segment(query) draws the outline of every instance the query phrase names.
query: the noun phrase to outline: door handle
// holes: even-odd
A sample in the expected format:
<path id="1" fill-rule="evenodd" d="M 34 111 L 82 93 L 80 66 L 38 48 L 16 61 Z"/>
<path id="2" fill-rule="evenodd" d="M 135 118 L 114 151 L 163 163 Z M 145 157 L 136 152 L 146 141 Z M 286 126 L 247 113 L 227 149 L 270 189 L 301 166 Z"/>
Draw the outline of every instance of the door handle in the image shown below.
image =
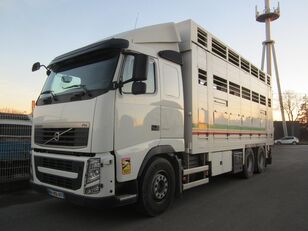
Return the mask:
<path id="1" fill-rule="evenodd" d="M 159 125 L 151 125 L 151 130 L 154 131 L 159 131 L 160 130 Z"/>

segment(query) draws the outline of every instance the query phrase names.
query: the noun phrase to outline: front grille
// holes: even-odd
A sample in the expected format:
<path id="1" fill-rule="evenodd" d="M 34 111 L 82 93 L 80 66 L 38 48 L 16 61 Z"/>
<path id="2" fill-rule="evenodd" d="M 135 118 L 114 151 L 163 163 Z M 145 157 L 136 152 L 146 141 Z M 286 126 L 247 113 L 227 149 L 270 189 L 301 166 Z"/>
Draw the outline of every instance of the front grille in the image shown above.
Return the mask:
<path id="1" fill-rule="evenodd" d="M 81 187 L 77 187 L 75 183 L 74 185 L 74 180 L 72 179 L 66 178 L 59 176 L 50 175 L 50 174 L 41 173 L 40 176 L 39 180 L 42 182 L 49 184 L 54 185 L 65 188 L 75 190 L 80 188 Z"/>
<path id="2" fill-rule="evenodd" d="M 89 128 L 46 128 L 36 127 L 35 129 L 35 133 L 34 140 L 36 144 L 41 145 L 52 146 L 73 147 L 83 147 L 87 146 L 88 142 L 88 140 Z"/>
<path id="3" fill-rule="evenodd" d="M 81 187 L 83 171 L 84 167 L 84 162 L 59 159 L 46 157 L 35 156 L 34 158 L 35 162 L 35 166 L 36 174 L 37 177 L 41 182 L 61 187 L 73 190 L 77 190 Z M 47 168 L 60 170 L 64 171 L 77 173 L 78 175 L 77 179 L 73 179 L 55 175 L 44 173 L 38 171 L 38 167 L 43 167 Z"/>
<path id="4" fill-rule="evenodd" d="M 60 170 L 65 171 L 74 172 L 78 172 L 79 169 L 78 168 L 79 166 L 74 165 L 72 161 L 68 160 L 57 159 L 51 158 L 41 157 L 37 158 L 36 156 L 37 160 L 37 164 L 40 166 L 48 168 Z M 75 166 L 75 170 L 74 168 Z"/>

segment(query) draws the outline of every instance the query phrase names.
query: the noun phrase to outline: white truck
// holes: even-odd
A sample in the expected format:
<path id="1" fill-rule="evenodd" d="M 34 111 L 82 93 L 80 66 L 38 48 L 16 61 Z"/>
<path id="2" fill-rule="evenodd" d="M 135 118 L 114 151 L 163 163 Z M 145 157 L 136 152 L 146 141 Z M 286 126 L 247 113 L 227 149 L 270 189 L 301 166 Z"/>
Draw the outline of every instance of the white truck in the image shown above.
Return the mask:
<path id="1" fill-rule="evenodd" d="M 208 183 L 210 178 L 225 173 L 242 173 L 244 177 L 249 178 L 255 173 L 263 173 L 267 164 L 271 163 L 271 146 L 273 142 L 271 78 L 192 20 L 188 20 L 178 23 L 169 23 L 150 26 L 122 33 L 57 57 L 47 67 L 38 63 L 33 64 L 32 71 L 36 71 L 42 66 L 46 67 L 48 78 L 37 100 L 33 118 L 32 143 L 32 182 L 35 187 L 47 191 L 50 195 L 78 203 L 119 205 L 137 203 L 143 212 L 151 216 L 158 215 L 168 208 L 174 197 L 181 195 L 184 190 Z"/>

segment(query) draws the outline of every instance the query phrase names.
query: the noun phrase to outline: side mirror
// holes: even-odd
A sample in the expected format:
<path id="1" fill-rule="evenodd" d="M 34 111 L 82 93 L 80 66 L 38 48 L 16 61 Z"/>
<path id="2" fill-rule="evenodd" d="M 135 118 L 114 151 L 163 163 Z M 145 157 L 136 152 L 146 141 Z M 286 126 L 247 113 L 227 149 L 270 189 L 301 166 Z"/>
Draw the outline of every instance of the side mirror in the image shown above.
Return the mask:
<path id="1" fill-rule="evenodd" d="M 40 62 L 37 62 L 33 64 L 32 67 L 32 72 L 36 71 L 40 69 L 40 67 L 44 67 L 46 70 L 46 75 L 49 76 L 51 72 L 52 71 L 45 66 L 46 65 L 41 65 Z"/>
<path id="2" fill-rule="evenodd" d="M 147 76 L 148 60 L 148 56 L 143 54 L 136 54 L 135 57 L 133 72 L 133 76 L 131 80 L 132 81 L 143 81 L 147 80 Z"/>
<path id="3" fill-rule="evenodd" d="M 40 62 L 37 62 L 33 64 L 32 68 L 32 72 L 39 70 L 41 66 Z"/>
<path id="4" fill-rule="evenodd" d="M 133 82 L 132 87 L 132 94 L 137 95 L 141 94 L 145 94 L 146 92 L 146 83 L 142 82 Z"/>

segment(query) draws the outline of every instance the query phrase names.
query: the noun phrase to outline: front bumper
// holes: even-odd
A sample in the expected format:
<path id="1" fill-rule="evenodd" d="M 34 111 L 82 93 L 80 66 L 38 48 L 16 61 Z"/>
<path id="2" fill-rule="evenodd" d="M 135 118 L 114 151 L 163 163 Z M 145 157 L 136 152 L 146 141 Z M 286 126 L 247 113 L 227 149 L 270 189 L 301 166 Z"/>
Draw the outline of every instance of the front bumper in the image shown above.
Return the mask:
<path id="1" fill-rule="evenodd" d="M 34 184 L 45 188 L 49 188 L 69 195 L 69 194 L 92 199 L 110 197 L 115 195 L 114 157 L 110 153 L 97 154 L 95 158 L 100 160 L 101 167 L 100 168 L 100 177 L 92 181 L 87 182 L 88 164 L 89 157 L 80 157 L 48 153 L 41 153 L 33 151 L 31 159 L 33 168 L 32 172 Z M 87 193 L 86 190 L 98 185 L 100 187 L 98 191 L 93 193 Z"/>
<path id="2" fill-rule="evenodd" d="M 72 194 L 74 193 L 63 192 L 64 194 L 65 200 L 71 203 L 84 206 L 91 207 L 98 207 L 102 208 L 107 207 L 105 208 L 116 207 L 131 204 L 137 202 L 137 196 L 134 196 L 128 197 L 124 200 L 119 196 L 111 196 L 99 198 L 95 197 L 96 198 Z M 33 189 L 41 193 L 48 193 L 47 189 L 53 189 L 51 190 L 59 191 L 59 189 L 55 189 L 55 188 L 38 185 L 31 183 Z"/>

